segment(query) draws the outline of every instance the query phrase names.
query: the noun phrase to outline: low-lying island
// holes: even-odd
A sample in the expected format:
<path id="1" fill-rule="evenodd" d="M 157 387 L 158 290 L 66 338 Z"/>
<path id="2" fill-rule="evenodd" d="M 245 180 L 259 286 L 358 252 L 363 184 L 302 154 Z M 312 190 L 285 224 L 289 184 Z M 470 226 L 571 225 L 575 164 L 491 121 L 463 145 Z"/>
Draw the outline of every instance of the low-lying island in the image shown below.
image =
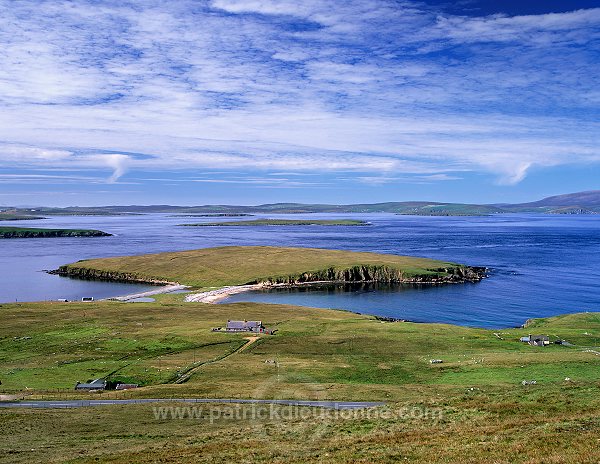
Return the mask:
<path id="1" fill-rule="evenodd" d="M 86 260 L 62 266 L 55 272 L 60 275 L 78 278 L 159 284 L 178 284 L 209 290 L 231 287 L 259 285 L 293 285 L 328 282 L 422 283 L 437 284 L 481 281 L 486 275 L 486 268 L 476 267 L 424 258 L 362 252 L 308 248 L 297 248 L 249 246 L 245 247 L 223 247 L 177 252 Z"/>
<path id="2" fill-rule="evenodd" d="M 0 227 L 0 238 L 38 238 L 61 237 L 100 237 L 111 236 L 111 234 L 98 230 L 76 229 L 58 229 L 36 228 L 6 227 Z"/>

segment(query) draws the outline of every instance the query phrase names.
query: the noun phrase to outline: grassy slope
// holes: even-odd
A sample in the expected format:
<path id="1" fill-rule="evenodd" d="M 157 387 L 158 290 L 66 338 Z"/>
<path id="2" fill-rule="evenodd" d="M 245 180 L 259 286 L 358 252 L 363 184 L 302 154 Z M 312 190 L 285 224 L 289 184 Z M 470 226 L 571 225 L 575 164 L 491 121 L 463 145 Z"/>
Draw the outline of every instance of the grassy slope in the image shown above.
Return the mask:
<path id="1" fill-rule="evenodd" d="M 214 226 L 307 226 L 311 225 L 330 226 L 360 226 L 369 225 L 365 221 L 357 220 L 316 220 L 304 219 L 300 220 L 280 219 L 256 219 L 258 220 L 238 221 L 217 222 L 209 223 L 187 224 L 181 224 L 181 226 L 195 226 L 199 227 Z"/>
<path id="2" fill-rule="evenodd" d="M 215 333 L 210 328 L 224 325 L 227 319 L 256 319 L 278 329 L 278 336 L 263 338 L 259 344 L 222 362 L 206 366 L 202 374 L 185 385 L 191 393 L 222 394 L 228 391 L 224 386 L 236 385 L 232 391 L 249 395 L 276 369 L 263 361 L 277 358 L 291 379 L 305 377 L 315 383 L 331 384 L 327 395 L 335 398 L 384 399 L 395 396 L 397 386 L 404 384 L 436 385 L 513 384 L 530 377 L 545 383 L 561 384 L 566 377 L 584 381 L 600 381 L 600 357 L 583 349 L 597 349 L 600 344 L 600 313 L 570 315 L 537 322 L 524 329 L 506 329 L 499 332 L 502 341 L 492 331 L 440 324 L 384 323 L 370 317 L 347 312 L 287 306 L 244 303 L 213 305 L 175 302 L 176 296 L 167 296 L 164 303 L 46 303 L 1 305 L 0 310 L 0 378 L 5 389 L 38 388 L 70 388 L 75 381 L 104 376 L 120 368 L 117 375 L 148 384 L 168 381 L 174 371 L 185 369 L 195 361 L 210 360 L 234 349 L 243 341 L 243 335 Z M 519 342 L 518 337 L 532 332 L 549 334 L 552 338 L 567 338 L 575 347 L 553 345 L 543 348 L 534 348 Z M 430 365 L 429 359 L 443 358 L 444 364 Z M 167 387 L 159 386 L 149 389 L 156 392 Z"/>
<path id="3" fill-rule="evenodd" d="M 74 381 L 103 376 L 120 368 L 113 378 L 146 382 L 167 381 L 175 371 L 193 363 L 223 357 L 241 344 L 243 335 L 214 333 L 209 330 L 230 318 L 260 319 L 279 330 L 277 336 L 265 336 L 254 347 L 203 367 L 184 385 L 153 385 L 120 395 L 155 397 L 187 396 L 386 400 L 392 408 L 433 408 L 444 411 L 442 420 L 418 419 L 314 419 L 282 421 L 218 420 L 211 424 L 209 419 L 155 420 L 150 405 L 64 411 L 0 411 L 0 433 L 3 437 L 0 462 L 64 461 L 87 462 L 99 457 L 109 462 L 228 462 L 235 460 L 274 462 L 389 462 L 405 458 L 422 462 L 481 462 L 484 456 L 496 462 L 512 462 L 543 457 L 551 462 L 597 462 L 600 401 L 600 356 L 586 350 L 600 351 L 600 313 L 580 314 L 535 321 L 526 329 L 501 330 L 501 340 L 491 331 L 436 324 L 383 323 L 372 318 L 346 312 L 263 304 L 208 305 L 179 303 L 176 296 L 163 296 L 160 304 L 130 304 L 113 302 L 12 304 L 0 306 L 0 389 L 73 387 Z M 516 340 L 531 331 L 567 339 L 576 346 L 530 347 Z M 538 386 L 522 387 L 522 379 L 537 379 Z M 443 358 L 444 364 L 430 365 L 431 358 Z M 264 363 L 267 359 L 276 359 L 280 366 Z"/>
<path id="4" fill-rule="evenodd" d="M 26 238 L 49 237 L 66 237 L 89 236 L 106 236 L 111 235 L 104 232 L 96 230 L 78 229 L 57 229 L 35 228 L 7 227 L 0 227 L 0 238 Z"/>
<path id="5" fill-rule="evenodd" d="M 369 253 L 303 248 L 257 247 L 222 247 L 188 251 L 147 255 L 87 260 L 78 262 L 68 266 L 72 268 L 83 268 L 133 274 L 137 276 L 178 282 L 201 287 L 217 287 L 229 285 L 238 285 L 275 276 L 297 275 L 306 272 L 313 272 L 330 268 L 343 269 L 358 265 L 384 265 L 401 270 L 407 275 L 433 273 L 428 270 L 456 266 L 455 264 L 421 258 Z"/>

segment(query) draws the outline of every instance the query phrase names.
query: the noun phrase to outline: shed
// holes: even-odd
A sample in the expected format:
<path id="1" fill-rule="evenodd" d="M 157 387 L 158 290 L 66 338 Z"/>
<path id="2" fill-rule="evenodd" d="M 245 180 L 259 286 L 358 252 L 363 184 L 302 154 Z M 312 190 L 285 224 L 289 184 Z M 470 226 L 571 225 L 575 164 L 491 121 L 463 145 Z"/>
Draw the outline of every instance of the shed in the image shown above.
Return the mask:
<path id="1" fill-rule="evenodd" d="M 134 389 L 139 387 L 139 385 L 137 384 L 130 384 L 118 383 L 115 388 L 115 389 L 120 391 L 123 390 Z"/>
<path id="2" fill-rule="evenodd" d="M 82 383 L 78 382 L 75 386 L 75 390 L 83 390 L 87 391 L 98 390 L 105 390 L 107 385 L 107 384 L 106 380 L 102 379 L 97 379 L 87 383 Z"/>

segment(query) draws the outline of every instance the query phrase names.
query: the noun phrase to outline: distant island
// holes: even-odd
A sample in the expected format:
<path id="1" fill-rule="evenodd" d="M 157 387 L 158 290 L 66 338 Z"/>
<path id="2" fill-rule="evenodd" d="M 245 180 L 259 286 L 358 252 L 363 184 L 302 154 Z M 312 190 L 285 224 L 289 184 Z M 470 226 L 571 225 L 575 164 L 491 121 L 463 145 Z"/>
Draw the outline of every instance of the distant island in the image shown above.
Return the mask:
<path id="1" fill-rule="evenodd" d="M 180 224 L 180 226 L 195 227 L 234 226 L 366 226 L 370 224 L 366 221 L 346 219 L 338 220 L 307 220 L 263 219 L 258 219 L 256 220 L 232 221 L 208 223 L 186 224 Z"/>
<path id="2" fill-rule="evenodd" d="M 253 216 L 253 214 L 239 213 L 207 213 L 205 214 L 178 214 L 169 216 L 169 217 L 184 218 L 203 218 L 224 217 L 248 217 Z"/>
<path id="3" fill-rule="evenodd" d="M 45 217 L 41 216 L 26 215 L 22 214 L 6 213 L 0 213 L 0 221 L 9 221 L 32 220 L 37 220 L 46 219 Z"/>
<path id="4" fill-rule="evenodd" d="M 9 227 L 0 227 L 0 238 L 37 238 L 60 237 L 92 237 L 111 236 L 111 234 L 97 230 L 73 229 L 53 229 L 31 228 Z"/>
<path id="5" fill-rule="evenodd" d="M 23 209 L 15 208 L 5 209 L 13 214 L 30 215 L 35 214 L 46 215 L 133 215 L 155 213 L 166 213 L 189 216 L 194 215 L 215 217 L 237 216 L 259 214 L 341 213 L 388 213 L 406 215 L 433 216 L 476 216 L 512 213 L 558 214 L 600 214 L 600 190 L 589 191 L 549 197 L 534 202 L 514 204 L 503 203 L 489 204 L 454 203 L 425 201 L 414 201 L 335 205 L 326 204 L 278 203 L 253 206 L 243 205 L 206 205 L 194 206 L 146 205 L 54 208 L 44 207 Z"/>

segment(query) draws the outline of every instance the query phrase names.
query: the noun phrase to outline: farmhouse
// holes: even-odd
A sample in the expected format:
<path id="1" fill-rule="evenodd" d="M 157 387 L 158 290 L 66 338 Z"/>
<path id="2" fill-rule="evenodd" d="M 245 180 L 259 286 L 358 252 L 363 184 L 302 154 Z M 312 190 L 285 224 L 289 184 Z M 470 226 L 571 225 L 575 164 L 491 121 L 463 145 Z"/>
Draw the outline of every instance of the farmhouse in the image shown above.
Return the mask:
<path id="1" fill-rule="evenodd" d="M 227 320 L 226 332 L 244 332 L 265 333 L 265 327 L 263 326 L 261 321 L 237 321 Z"/>
<path id="2" fill-rule="evenodd" d="M 544 335 L 531 335 L 531 334 L 523 338 L 522 336 L 519 341 L 527 343 L 532 346 L 545 346 L 550 344 L 549 337 Z"/>

